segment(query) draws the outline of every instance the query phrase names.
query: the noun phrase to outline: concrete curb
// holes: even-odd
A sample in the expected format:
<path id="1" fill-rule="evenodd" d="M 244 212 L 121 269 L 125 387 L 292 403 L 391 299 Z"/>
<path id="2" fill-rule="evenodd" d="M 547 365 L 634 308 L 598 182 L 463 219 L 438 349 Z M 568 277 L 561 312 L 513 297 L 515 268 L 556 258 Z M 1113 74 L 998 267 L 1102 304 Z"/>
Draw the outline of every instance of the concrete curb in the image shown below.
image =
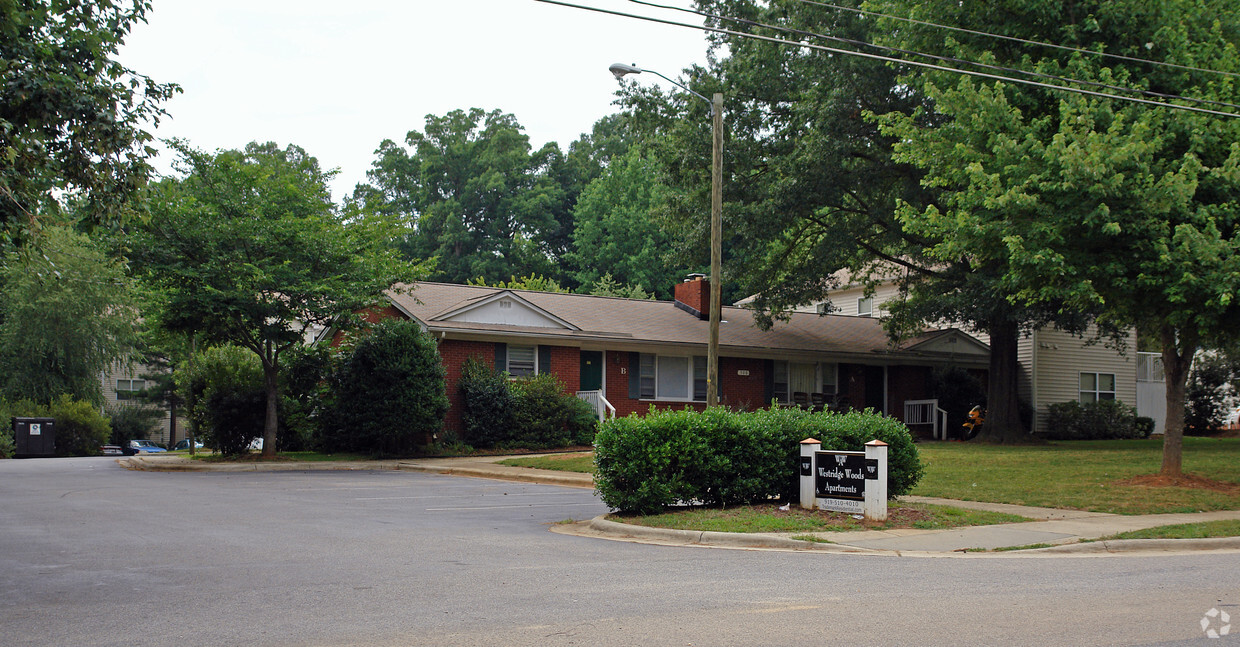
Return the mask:
<path id="1" fill-rule="evenodd" d="M 1135 539 L 1081 542 L 1013 552 L 1032 554 L 1101 554 L 1200 551 L 1240 551 L 1240 537 L 1219 537 L 1215 538 L 1180 539 Z"/>
<path id="2" fill-rule="evenodd" d="M 587 525 L 593 531 L 614 538 L 625 538 L 683 545 L 773 549 L 863 554 L 891 554 L 895 551 L 881 551 L 838 544 L 829 544 L 799 540 L 775 535 L 752 533 L 732 533 L 684 530 L 639 526 L 606 520 L 603 514 L 590 520 Z"/>
<path id="3" fill-rule="evenodd" d="M 133 456 L 124 458 L 116 459 L 117 464 L 126 469 L 137 471 L 178 472 L 264 472 L 287 471 L 359 471 L 392 470 L 398 469 L 397 461 L 335 462 L 264 462 L 242 463 L 206 463 L 188 460 L 181 457 L 161 457 Z"/>
<path id="4" fill-rule="evenodd" d="M 755 549 L 808 551 L 825 553 L 903 557 L 1002 558 L 1031 558 L 1035 557 L 1140 555 L 1210 551 L 1228 552 L 1240 550 L 1240 537 L 1193 539 L 1142 539 L 1083 542 L 1033 549 L 1006 551 L 932 551 L 876 549 L 849 545 L 845 543 L 822 543 L 798 540 L 782 536 L 756 533 L 730 533 L 682 530 L 639 526 L 607 520 L 603 514 L 590 520 L 586 527 L 600 535 L 614 539 L 692 546 Z"/>
<path id="5" fill-rule="evenodd" d="M 571 473 L 559 474 L 525 468 L 515 468 L 501 469 L 506 466 L 477 467 L 455 464 L 438 465 L 422 463 L 399 463 L 396 469 L 420 472 L 494 479 L 519 482 L 524 482 L 594 489 L 593 476 Z"/>

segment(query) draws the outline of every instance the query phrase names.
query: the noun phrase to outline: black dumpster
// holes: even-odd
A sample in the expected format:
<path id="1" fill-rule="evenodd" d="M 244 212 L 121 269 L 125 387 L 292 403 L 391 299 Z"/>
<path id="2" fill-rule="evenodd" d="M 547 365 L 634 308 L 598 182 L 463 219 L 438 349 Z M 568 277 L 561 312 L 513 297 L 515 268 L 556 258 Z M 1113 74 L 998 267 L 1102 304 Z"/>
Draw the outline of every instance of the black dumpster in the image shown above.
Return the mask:
<path id="1" fill-rule="evenodd" d="M 15 441 L 15 457 L 21 458 L 30 457 L 49 457 L 55 455 L 55 420 L 51 418 L 41 418 L 13 417 L 12 422 Z"/>

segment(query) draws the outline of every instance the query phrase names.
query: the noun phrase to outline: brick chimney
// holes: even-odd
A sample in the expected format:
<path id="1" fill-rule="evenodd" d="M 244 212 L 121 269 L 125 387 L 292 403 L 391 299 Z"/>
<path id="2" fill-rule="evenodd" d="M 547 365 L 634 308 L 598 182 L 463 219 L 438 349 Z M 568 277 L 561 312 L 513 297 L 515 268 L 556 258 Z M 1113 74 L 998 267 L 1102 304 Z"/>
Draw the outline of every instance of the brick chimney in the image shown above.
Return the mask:
<path id="1" fill-rule="evenodd" d="M 681 283 L 675 285 L 674 293 L 675 297 L 675 306 L 692 314 L 700 319 L 705 320 L 709 318 L 710 298 L 710 284 L 705 275 L 696 273 L 690 275 Z"/>

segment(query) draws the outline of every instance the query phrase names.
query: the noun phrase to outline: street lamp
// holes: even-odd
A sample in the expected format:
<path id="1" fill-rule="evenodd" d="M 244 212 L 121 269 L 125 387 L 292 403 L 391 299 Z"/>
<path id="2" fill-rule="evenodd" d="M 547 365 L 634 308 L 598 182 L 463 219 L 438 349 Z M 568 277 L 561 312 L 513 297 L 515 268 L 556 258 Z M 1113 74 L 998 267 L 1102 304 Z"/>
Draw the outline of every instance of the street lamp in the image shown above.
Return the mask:
<path id="1" fill-rule="evenodd" d="M 710 325 L 707 367 L 707 406 L 716 406 L 718 402 L 719 368 L 719 335 L 721 315 L 721 275 L 720 271 L 722 238 L 722 196 L 723 124 L 722 120 L 723 94 L 716 91 L 711 100 L 656 71 L 643 69 L 633 65 L 615 63 L 608 68 L 618 81 L 626 75 L 649 72 L 662 78 L 710 104 L 711 108 L 713 137 L 712 156 L 711 235 L 710 308 L 709 317 Z"/>

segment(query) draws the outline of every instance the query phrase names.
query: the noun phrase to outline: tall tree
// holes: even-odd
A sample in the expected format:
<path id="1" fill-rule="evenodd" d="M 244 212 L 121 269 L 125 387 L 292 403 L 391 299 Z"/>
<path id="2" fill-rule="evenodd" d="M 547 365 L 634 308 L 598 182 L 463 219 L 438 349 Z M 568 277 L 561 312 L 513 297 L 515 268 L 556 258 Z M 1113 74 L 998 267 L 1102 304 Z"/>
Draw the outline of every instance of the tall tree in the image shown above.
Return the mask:
<path id="1" fill-rule="evenodd" d="M 1160 341 L 1167 380 L 1167 417 L 1162 474 L 1180 476 L 1186 378 L 1194 356 L 1201 345 L 1224 346 L 1239 335 L 1234 323 L 1240 311 L 1234 296 L 1240 284 L 1240 117 L 1224 118 L 1030 89 L 1015 84 L 985 83 L 927 75 L 917 80 L 945 120 L 935 128 L 918 127 L 906 116 L 888 117 L 889 134 L 900 138 L 900 158 L 927 170 L 927 183 L 941 189 L 942 203 L 923 208 L 903 207 L 904 226 L 944 241 L 935 251 L 946 258 L 965 254 L 989 256 L 1002 265 L 1010 301 L 1096 313 L 1099 323 L 1135 327 Z M 1240 35 L 1240 21 L 1226 3 L 1207 0 L 1088 2 L 1055 5 L 1011 0 L 947 12 L 964 26 L 1138 58 L 1156 57 L 1190 67 L 1171 68 L 1081 54 L 1051 55 L 971 37 L 948 43 L 952 54 L 1084 81 L 1234 104 L 1240 101 L 1234 82 L 1240 66 L 1234 43 Z M 927 4 L 908 6 L 912 16 L 941 22 L 948 17 Z M 918 47 L 936 38 L 911 29 L 904 35 Z"/>
<path id="2" fill-rule="evenodd" d="M 110 224 L 118 220 L 127 199 L 146 182 L 151 169 L 146 159 L 154 152 L 146 145 L 153 139 L 144 129 L 148 121 L 154 127 L 165 113 L 160 105 L 180 89 L 175 84 L 159 84 L 113 60 L 130 29 L 144 18 L 151 5 L 148 0 L 76 2 L 64 0 L 6 0 L 0 3 L 0 243 L 21 241 L 43 214 L 57 211 L 64 196 L 81 196 L 89 224 Z"/>
<path id="3" fill-rule="evenodd" d="M 155 187 L 150 220 L 133 233 L 128 251 L 136 272 L 168 296 L 158 319 L 172 331 L 197 332 L 207 342 L 232 343 L 256 353 L 261 360 L 267 397 L 263 454 L 272 457 L 276 448 L 278 390 L 281 354 L 302 343 L 318 326 L 339 325 L 343 318 L 381 302 L 383 292 L 397 283 L 421 278 L 422 266 L 399 261 L 389 245 L 393 232 L 388 220 L 361 213 L 340 216 L 332 204 L 327 185 L 332 173 L 322 171 L 316 159 L 297 146 L 251 143 L 243 151 L 229 150 L 207 155 L 181 142 L 174 145 L 180 156 L 184 180 L 168 180 Z"/>
<path id="4" fill-rule="evenodd" d="M 992 345 L 986 438 L 996 441 L 1020 441 L 1029 433 L 1018 412 L 1016 348 L 1021 331 L 1051 322 L 1079 328 L 1079 318 L 1052 307 L 1031 308 L 1007 300 L 1002 280 L 1004 265 L 982 264 L 967 256 L 949 258 L 935 252 L 943 240 L 903 226 L 896 204 L 925 205 L 936 201 L 937 188 L 921 182 L 923 171 L 892 154 L 896 139 L 866 116 L 871 113 L 916 114 L 916 124 L 933 127 L 939 119 L 916 86 L 882 62 L 725 35 L 715 35 L 709 69 L 690 69 L 688 83 L 703 94 L 722 89 L 726 98 L 725 186 L 724 190 L 725 278 L 741 294 L 754 294 L 760 323 L 770 326 L 791 307 L 826 301 L 842 270 L 862 282 L 899 281 L 909 296 L 889 323 L 893 337 L 947 321 L 989 334 Z M 672 102 L 630 86 L 626 98 L 635 118 L 664 135 L 651 144 L 674 187 L 671 210 L 693 251 L 704 249 L 709 139 L 705 135 L 704 106 L 691 98 L 684 105 L 688 119 L 667 119 L 684 97 Z M 822 40 L 792 32 L 825 34 L 858 42 L 875 40 L 881 35 L 876 20 L 810 3 L 763 3 L 750 0 L 703 0 L 696 3 L 718 25 L 734 30 L 821 44 Z"/>
<path id="5" fill-rule="evenodd" d="M 619 157 L 612 159 L 602 174 L 584 189 L 573 211 L 576 224 L 573 235 L 573 250 L 568 257 L 576 269 L 574 279 L 582 286 L 593 285 L 606 275 L 616 282 L 638 286 L 665 298 L 670 298 L 673 286 L 686 271 L 702 269 L 678 262 L 673 243 L 674 237 L 665 231 L 659 213 L 670 192 L 660 180 L 656 163 L 633 148 Z"/>
<path id="6" fill-rule="evenodd" d="M 358 186 L 353 199 L 406 218 L 412 230 L 405 237 L 401 247 L 410 259 L 437 258 L 437 268 L 430 278 L 458 283 L 477 278 L 492 282 L 515 276 L 541 274 L 556 277 L 551 240 L 559 228 L 551 209 L 562 200 L 561 189 L 548 175 L 548 167 L 560 154 L 554 142 L 532 153 L 528 138 L 511 113 L 455 110 L 443 116 L 427 115 L 424 132 L 410 131 L 406 138 L 407 148 L 387 139 L 381 143 L 367 185 Z"/>
<path id="7" fill-rule="evenodd" d="M 100 245 L 64 226 L 45 226 L 35 239 L 35 245 L 11 249 L 0 267 L 0 368 L 0 392 L 8 399 L 28 398 L 43 405 L 64 394 L 102 406 L 104 400 L 99 377 L 114 363 L 128 360 L 137 342 L 137 313 L 132 287 L 121 265 L 108 257 Z"/>

